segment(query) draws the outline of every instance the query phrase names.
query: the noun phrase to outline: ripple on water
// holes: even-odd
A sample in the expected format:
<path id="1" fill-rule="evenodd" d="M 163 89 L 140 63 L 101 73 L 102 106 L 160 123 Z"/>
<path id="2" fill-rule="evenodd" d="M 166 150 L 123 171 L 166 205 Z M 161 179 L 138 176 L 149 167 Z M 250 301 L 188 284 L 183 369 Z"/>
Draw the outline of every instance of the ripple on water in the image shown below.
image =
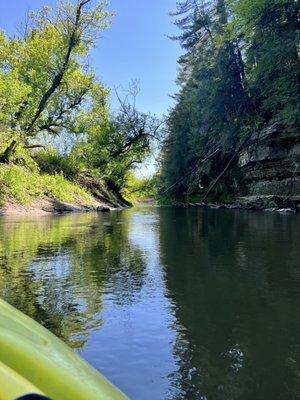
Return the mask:
<path id="1" fill-rule="evenodd" d="M 50 329 L 75 349 L 123 390 L 134 400 L 199 400 L 237 400 L 250 398 L 280 400 L 296 399 L 299 391 L 300 339 L 300 245 L 300 221 L 298 216 L 233 211 L 168 208 L 133 209 L 107 215 L 91 214 L 9 220 L 0 218 L 0 291 L 3 298 Z"/>

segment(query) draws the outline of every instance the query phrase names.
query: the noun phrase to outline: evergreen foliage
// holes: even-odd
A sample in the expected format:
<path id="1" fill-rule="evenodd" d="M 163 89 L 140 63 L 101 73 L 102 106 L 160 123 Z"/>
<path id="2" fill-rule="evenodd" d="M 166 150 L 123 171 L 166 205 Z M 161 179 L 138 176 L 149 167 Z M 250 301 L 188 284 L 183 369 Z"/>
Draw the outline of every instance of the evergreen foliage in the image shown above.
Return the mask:
<path id="1" fill-rule="evenodd" d="M 164 187 L 170 186 L 184 175 L 188 176 L 170 191 L 171 197 L 184 199 L 186 195 L 205 194 L 209 187 L 230 162 L 230 168 L 214 188 L 214 197 L 230 195 L 238 184 L 239 176 L 235 154 L 249 137 L 267 124 L 277 122 L 289 129 L 294 129 L 299 123 L 299 56 L 297 51 L 299 47 L 298 12 L 297 2 L 293 0 L 214 0 L 207 1 L 187 0 L 178 3 L 175 23 L 181 30 L 181 35 L 175 38 L 180 41 L 185 53 L 179 60 L 180 70 L 178 78 L 180 89 L 175 98 L 176 104 L 170 114 L 168 124 L 169 134 L 162 151 L 162 182 Z M 193 170 L 201 158 L 219 149 L 216 156 L 199 169 Z"/>

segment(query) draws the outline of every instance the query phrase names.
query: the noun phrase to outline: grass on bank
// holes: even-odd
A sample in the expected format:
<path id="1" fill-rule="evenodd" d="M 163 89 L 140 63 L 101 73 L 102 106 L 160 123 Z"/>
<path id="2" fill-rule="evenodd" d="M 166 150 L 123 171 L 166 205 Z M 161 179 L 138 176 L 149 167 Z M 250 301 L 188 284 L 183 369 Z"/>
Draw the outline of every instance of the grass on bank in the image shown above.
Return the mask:
<path id="1" fill-rule="evenodd" d="M 17 165 L 8 165 L 4 164 L 0 166 L 0 205 L 4 206 L 8 200 L 13 199 L 19 203 L 24 205 L 28 205 L 38 198 L 49 197 L 61 201 L 77 204 L 92 205 L 94 202 L 92 195 L 78 185 L 69 181 L 61 174 L 56 174 L 52 175 L 48 174 L 41 174 L 37 171 L 32 171 Z"/>

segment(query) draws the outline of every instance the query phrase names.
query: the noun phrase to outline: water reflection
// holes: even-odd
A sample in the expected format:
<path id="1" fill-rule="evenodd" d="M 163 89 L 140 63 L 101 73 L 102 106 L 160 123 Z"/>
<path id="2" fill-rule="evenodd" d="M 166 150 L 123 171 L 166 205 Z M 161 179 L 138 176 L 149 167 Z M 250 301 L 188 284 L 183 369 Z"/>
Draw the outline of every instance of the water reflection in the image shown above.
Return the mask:
<path id="1" fill-rule="evenodd" d="M 177 305 L 176 316 L 181 325 L 185 327 L 183 344 L 182 336 L 178 336 L 174 349 L 180 360 L 180 369 L 174 373 L 173 384 L 180 387 L 183 399 L 244 399 L 298 399 L 300 392 L 299 380 L 300 368 L 300 278 L 299 219 L 281 215 L 223 211 L 179 210 L 162 210 L 164 223 L 161 227 L 162 262 L 167 265 L 167 285 L 170 295 Z M 169 232 L 174 232 L 171 241 Z"/>
<path id="2" fill-rule="evenodd" d="M 0 290 L 3 298 L 22 311 L 44 325 L 74 348 L 83 348 L 88 338 L 90 331 L 100 326 L 102 322 L 99 315 L 103 306 L 102 296 L 104 284 L 109 280 L 114 281 L 114 294 L 120 302 L 128 302 L 141 287 L 144 265 L 139 249 L 129 249 L 128 236 L 128 223 L 114 224 L 115 215 L 107 220 L 95 214 L 34 219 L 10 220 L 2 219 L 0 223 Z M 117 281 L 122 281 L 122 285 L 118 285 Z"/>
<path id="3" fill-rule="evenodd" d="M 89 214 L 31 219 L 0 219 L 0 295 L 13 305 L 43 324 L 77 350 L 81 351 L 84 357 L 104 373 L 133 399 L 144 400 L 245 400 L 249 399 L 299 400 L 300 352 L 300 250 L 299 246 L 300 222 L 296 216 L 212 210 L 161 208 L 144 208 L 106 215 Z"/>

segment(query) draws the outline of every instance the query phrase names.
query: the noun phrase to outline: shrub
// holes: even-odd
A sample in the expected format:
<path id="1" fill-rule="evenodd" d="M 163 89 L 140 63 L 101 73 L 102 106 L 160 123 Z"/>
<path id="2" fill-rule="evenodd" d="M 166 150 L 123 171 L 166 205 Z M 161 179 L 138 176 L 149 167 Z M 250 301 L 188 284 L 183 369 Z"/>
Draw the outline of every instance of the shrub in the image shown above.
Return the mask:
<path id="1" fill-rule="evenodd" d="M 79 172 L 79 167 L 78 163 L 72 155 L 62 155 L 54 148 L 47 148 L 49 149 L 39 151 L 35 153 L 34 158 L 40 169 L 41 173 L 56 174 L 63 174 L 66 178 L 71 180 L 75 179 Z"/>

